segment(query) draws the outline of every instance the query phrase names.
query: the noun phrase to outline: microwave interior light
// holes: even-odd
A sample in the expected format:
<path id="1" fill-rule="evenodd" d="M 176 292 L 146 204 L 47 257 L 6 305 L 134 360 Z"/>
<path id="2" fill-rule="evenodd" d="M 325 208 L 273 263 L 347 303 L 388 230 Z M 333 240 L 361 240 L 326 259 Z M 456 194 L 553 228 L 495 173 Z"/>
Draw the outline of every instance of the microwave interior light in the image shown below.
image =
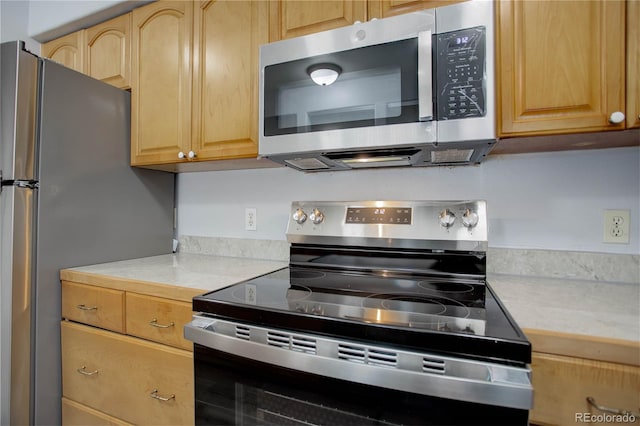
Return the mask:
<path id="1" fill-rule="evenodd" d="M 337 65 L 329 63 L 322 63 L 313 65 L 307 68 L 307 72 L 313 81 L 318 85 L 322 86 L 326 86 L 330 85 L 335 82 L 342 71 L 341 67 Z"/>

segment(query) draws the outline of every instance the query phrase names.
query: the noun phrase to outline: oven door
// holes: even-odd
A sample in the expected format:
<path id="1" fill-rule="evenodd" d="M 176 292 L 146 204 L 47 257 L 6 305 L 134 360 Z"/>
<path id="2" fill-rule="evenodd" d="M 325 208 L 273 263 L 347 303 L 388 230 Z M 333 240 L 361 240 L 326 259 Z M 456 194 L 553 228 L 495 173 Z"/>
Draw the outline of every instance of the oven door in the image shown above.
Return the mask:
<path id="1" fill-rule="evenodd" d="M 280 367 L 237 356 L 195 344 L 194 349 L 195 383 L 195 424 L 208 425 L 388 425 L 412 424 L 416 425 L 443 424 L 492 424 L 527 425 L 529 411 L 439 398 L 365 385 Z"/>
<path id="2" fill-rule="evenodd" d="M 315 425 L 370 424 L 526 424 L 532 396 L 528 370 L 508 366 L 490 365 L 481 362 L 414 353 L 312 335 L 293 333 L 223 320 L 195 316 L 193 321 L 185 326 L 185 338 L 194 341 L 196 424 L 262 424 L 267 425 L 296 424 Z"/>

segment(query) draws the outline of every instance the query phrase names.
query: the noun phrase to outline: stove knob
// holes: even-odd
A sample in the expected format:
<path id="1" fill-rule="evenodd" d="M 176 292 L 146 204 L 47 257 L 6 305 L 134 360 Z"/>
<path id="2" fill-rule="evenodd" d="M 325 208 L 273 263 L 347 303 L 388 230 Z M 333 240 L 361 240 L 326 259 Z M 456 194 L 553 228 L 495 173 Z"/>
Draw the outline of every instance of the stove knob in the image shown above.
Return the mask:
<path id="1" fill-rule="evenodd" d="M 444 210 L 440 212 L 439 219 L 439 221 L 440 225 L 446 228 L 449 228 L 454 224 L 455 220 L 455 216 L 453 212 L 448 209 L 444 209 Z"/>
<path id="2" fill-rule="evenodd" d="M 477 213 L 467 208 L 465 212 L 462 216 L 462 224 L 466 227 L 470 229 L 476 226 L 478 222 L 479 218 Z"/>
<path id="3" fill-rule="evenodd" d="M 299 208 L 294 212 L 293 216 L 293 220 L 299 224 L 303 224 L 305 222 L 307 218 L 307 214 L 300 208 Z"/>
<path id="4" fill-rule="evenodd" d="M 314 224 L 318 224 L 322 223 L 324 219 L 324 214 L 318 209 L 316 208 L 310 213 L 309 218 Z"/>

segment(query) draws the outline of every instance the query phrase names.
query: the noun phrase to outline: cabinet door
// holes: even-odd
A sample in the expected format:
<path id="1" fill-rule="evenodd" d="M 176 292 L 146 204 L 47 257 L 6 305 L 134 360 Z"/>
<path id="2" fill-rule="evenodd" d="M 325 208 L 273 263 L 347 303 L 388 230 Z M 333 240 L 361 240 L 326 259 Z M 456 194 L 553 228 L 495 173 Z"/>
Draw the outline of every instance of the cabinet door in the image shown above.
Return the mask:
<path id="1" fill-rule="evenodd" d="M 640 127 L 640 2 L 636 0 L 628 0 L 627 3 L 627 98 L 627 127 Z"/>
<path id="2" fill-rule="evenodd" d="M 378 18 L 384 18 L 417 11 L 427 9 L 444 6 L 451 4 L 458 3 L 466 0 L 367 0 L 368 14 L 367 19 Z"/>
<path id="3" fill-rule="evenodd" d="M 537 424 L 557 424 L 566 425 L 580 423 L 578 415 L 585 421 L 585 416 L 603 414 L 589 405 L 586 398 L 590 396 L 600 405 L 608 407 L 634 411 L 638 411 L 638 389 L 640 389 L 640 367 L 538 353 L 534 353 L 532 361 L 532 381 L 534 389 L 534 405 L 530 418 L 531 422 Z"/>
<path id="4" fill-rule="evenodd" d="M 619 129 L 624 128 L 624 123 L 613 125 L 607 121 L 613 112 L 624 111 L 625 83 L 624 74 L 624 50 L 625 4 L 623 0 L 600 1 L 524 1 L 502 0 L 497 3 L 498 17 L 498 44 L 499 130 L 501 136 L 532 134 L 568 133 Z"/>
<path id="5" fill-rule="evenodd" d="M 126 14 L 86 29 L 85 73 L 95 78 L 120 88 L 129 88 L 130 84 L 131 54 L 131 14 Z"/>
<path id="6" fill-rule="evenodd" d="M 79 72 L 84 72 L 84 29 L 48 42 L 42 45 L 42 56 L 52 59 L 54 61 Z"/>
<path id="7" fill-rule="evenodd" d="M 365 22 L 366 18 L 366 2 L 362 0 L 270 0 L 269 4 L 270 10 L 269 23 L 270 41 L 276 41 L 350 25 L 357 21 Z"/>
<path id="8" fill-rule="evenodd" d="M 185 1 L 158 1 L 132 11 L 132 66 L 131 85 L 132 93 L 131 116 L 131 159 L 132 165 L 171 163 L 178 162 L 178 152 L 186 152 L 190 150 L 191 136 L 191 76 L 192 22 L 193 3 Z"/>
<path id="9" fill-rule="evenodd" d="M 194 402 L 193 357 L 189 352 L 79 324 L 63 321 L 61 325 L 63 396 L 74 401 L 130 423 L 156 425 L 188 425 L 194 423 Z"/>
<path id="10" fill-rule="evenodd" d="M 197 2 L 194 14 L 194 37 L 193 148 L 199 160 L 257 157 L 258 129 L 258 92 L 259 46 L 268 41 L 268 4 L 263 1 L 219 1 Z"/>

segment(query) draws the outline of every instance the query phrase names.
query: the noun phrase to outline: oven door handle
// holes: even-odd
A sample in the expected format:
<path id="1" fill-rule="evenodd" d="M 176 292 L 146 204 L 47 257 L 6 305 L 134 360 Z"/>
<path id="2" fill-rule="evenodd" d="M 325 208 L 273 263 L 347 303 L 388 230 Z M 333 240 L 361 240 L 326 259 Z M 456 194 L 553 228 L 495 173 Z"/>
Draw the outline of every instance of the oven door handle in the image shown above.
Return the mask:
<path id="1" fill-rule="evenodd" d="M 433 79 L 432 56 L 432 31 L 423 31 L 418 34 L 418 93 L 419 121 L 429 121 L 433 120 Z"/>
<path id="2" fill-rule="evenodd" d="M 533 392 L 529 368 L 517 368 L 491 363 L 463 359 L 445 358 L 451 365 L 452 375 L 441 370 L 442 374 L 425 372 L 423 354 L 405 351 L 396 351 L 406 361 L 410 357 L 419 357 L 419 366 L 411 370 L 349 361 L 339 354 L 338 345 L 345 345 L 350 349 L 357 345 L 339 340 L 300 333 L 291 334 L 299 344 L 287 343 L 286 332 L 245 324 L 237 324 L 230 321 L 195 316 L 193 321 L 184 326 L 184 337 L 197 344 L 240 357 L 277 366 L 347 381 L 412 393 L 519 409 L 532 409 Z M 309 349 L 310 342 L 315 342 L 317 349 Z M 274 336 L 273 342 L 269 343 L 269 334 Z M 236 337 L 239 329 L 241 337 Z M 371 345 L 370 350 L 377 350 Z"/>

